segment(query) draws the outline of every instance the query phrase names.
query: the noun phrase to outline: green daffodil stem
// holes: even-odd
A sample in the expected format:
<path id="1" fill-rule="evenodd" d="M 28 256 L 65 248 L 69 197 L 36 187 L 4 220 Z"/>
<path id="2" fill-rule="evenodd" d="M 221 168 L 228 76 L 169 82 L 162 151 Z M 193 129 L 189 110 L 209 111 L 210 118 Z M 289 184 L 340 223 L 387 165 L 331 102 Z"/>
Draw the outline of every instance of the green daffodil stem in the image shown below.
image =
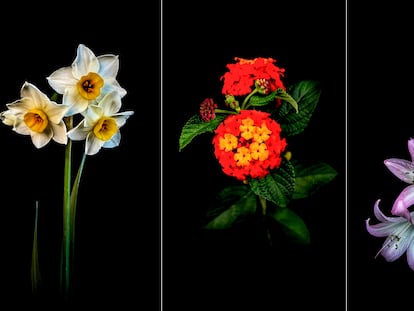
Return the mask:
<path id="1" fill-rule="evenodd" d="M 74 253 L 75 231 L 75 221 L 76 211 L 77 201 L 78 191 L 80 180 L 83 170 L 86 158 L 86 153 L 83 153 L 83 155 L 78 170 L 73 186 L 71 193 L 70 200 L 71 212 L 70 210 L 71 216 L 71 243 L 72 241 L 71 250 L 72 258 L 74 258 Z M 73 271 L 73 266 L 72 269 Z"/>
<path id="2" fill-rule="evenodd" d="M 69 139 L 66 145 L 65 152 L 64 179 L 63 206 L 63 260 L 62 265 L 63 265 L 61 273 L 62 279 L 63 293 L 66 298 L 69 294 L 70 283 L 71 267 L 71 246 L 72 242 L 71 239 L 72 235 L 71 230 L 72 227 L 71 222 L 72 217 L 71 214 L 71 161 L 72 145 L 72 141 Z M 65 119 L 67 127 L 70 129 L 72 128 L 72 116 Z"/>

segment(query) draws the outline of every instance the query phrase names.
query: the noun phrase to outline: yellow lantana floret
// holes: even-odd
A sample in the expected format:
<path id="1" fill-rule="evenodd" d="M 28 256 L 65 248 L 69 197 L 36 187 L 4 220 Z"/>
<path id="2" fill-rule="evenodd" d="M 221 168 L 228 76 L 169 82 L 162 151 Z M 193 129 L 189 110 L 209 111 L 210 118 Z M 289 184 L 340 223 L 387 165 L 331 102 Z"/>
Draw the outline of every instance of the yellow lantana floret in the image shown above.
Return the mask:
<path id="1" fill-rule="evenodd" d="M 221 150 L 223 150 L 227 152 L 237 148 L 238 142 L 238 141 L 237 137 L 229 133 L 225 133 L 227 134 L 224 134 L 224 137 L 220 137 L 219 144 L 220 151 Z"/>
<path id="2" fill-rule="evenodd" d="M 244 166 L 249 165 L 250 159 L 251 161 L 251 156 L 249 148 L 245 147 L 239 147 L 234 155 L 234 159 L 237 163 L 238 166 Z"/>

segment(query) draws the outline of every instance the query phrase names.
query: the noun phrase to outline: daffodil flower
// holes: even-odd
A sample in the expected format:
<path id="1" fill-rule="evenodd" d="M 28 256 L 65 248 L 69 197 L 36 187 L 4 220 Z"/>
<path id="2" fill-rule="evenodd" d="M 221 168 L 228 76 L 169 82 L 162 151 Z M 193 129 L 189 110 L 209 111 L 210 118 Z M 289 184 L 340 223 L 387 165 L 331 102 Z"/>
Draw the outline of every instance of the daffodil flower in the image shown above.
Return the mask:
<path id="1" fill-rule="evenodd" d="M 63 95 L 62 103 L 70 107 L 65 116 L 70 116 L 79 113 L 83 114 L 90 104 L 95 104 L 103 98 L 108 92 L 117 91 L 122 98 L 126 94 L 126 90 L 120 86 L 116 78 L 119 68 L 119 60 L 117 55 L 108 54 L 97 56 L 87 47 L 80 43 L 77 49 L 77 55 L 71 66 L 63 67 L 53 72 L 47 79 L 51 87 L 59 94 Z"/>
<path id="2" fill-rule="evenodd" d="M 393 215 L 402 216 L 406 218 L 411 222 L 412 222 L 411 216 L 408 208 L 414 204 L 414 143 L 414 139 L 408 139 L 408 149 L 411 157 L 411 161 L 403 159 L 395 158 L 386 159 L 384 163 L 389 170 L 397 177 L 401 180 L 411 185 L 406 187 L 400 194 L 396 200 L 392 208 L 391 212 Z"/>
<path id="3" fill-rule="evenodd" d="M 377 254 L 377 257 L 380 253 L 388 262 L 392 262 L 400 258 L 406 251 L 407 260 L 409 267 L 414 271 L 414 225 L 404 217 L 386 217 L 379 208 L 380 200 L 377 200 L 374 206 L 374 215 L 380 223 L 374 224 L 370 224 L 370 219 L 366 219 L 366 230 L 372 235 L 376 237 L 387 237 L 384 242 L 382 247 Z"/>
<path id="4" fill-rule="evenodd" d="M 119 93 L 114 91 L 104 96 L 101 101 L 96 104 L 90 105 L 83 120 L 76 126 L 67 133 L 68 137 L 73 140 L 86 140 L 85 147 L 85 154 L 90 155 L 94 155 L 102 148 L 112 148 L 118 146 L 121 138 L 120 129 L 134 112 L 132 111 L 119 112 L 121 105 L 121 97 Z"/>
<path id="5" fill-rule="evenodd" d="M 56 142 L 62 144 L 67 144 L 66 127 L 63 118 L 69 107 L 58 104 L 50 99 L 35 86 L 31 83 L 25 82 L 21 89 L 21 98 L 5 106 L 9 109 L 1 113 L 1 120 L 5 125 L 13 126 L 13 130 L 22 135 L 30 135 L 33 143 L 37 148 L 41 148 L 47 144 L 52 139 Z"/>

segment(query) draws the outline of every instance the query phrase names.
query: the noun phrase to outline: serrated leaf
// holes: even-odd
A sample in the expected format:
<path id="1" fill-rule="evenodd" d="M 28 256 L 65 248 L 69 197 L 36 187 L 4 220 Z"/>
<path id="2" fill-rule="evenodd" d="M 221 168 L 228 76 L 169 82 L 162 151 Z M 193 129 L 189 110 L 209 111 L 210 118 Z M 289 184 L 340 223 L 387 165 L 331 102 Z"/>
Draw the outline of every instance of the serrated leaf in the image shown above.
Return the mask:
<path id="1" fill-rule="evenodd" d="M 292 165 L 289 161 L 282 161 L 281 166 L 262 178 L 249 180 L 249 183 L 252 190 L 255 193 L 259 196 L 279 206 L 285 207 L 290 200 L 295 186 L 295 174 L 294 169 Z"/>
<path id="2" fill-rule="evenodd" d="M 260 106 L 264 106 L 274 101 L 276 97 L 276 91 L 265 96 L 263 95 L 255 95 L 251 97 L 247 106 L 246 107 L 253 106 L 257 107 Z"/>
<path id="3" fill-rule="evenodd" d="M 321 91 L 319 87 L 319 83 L 315 81 L 306 80 L 298 83 L 288 88 L 287 92 L 296 102 L 298 106 L 298 112 L 295 111 L 291 104 L 287 104 L 287 102 L 283 102 L 283 104 L 276 112 L 275 118 L 279 123 L 285 136 L 291 136 L 299 134 L 306 128 L 319 101 Z"/>
<path id="4" fill-rule="evenodd" d="M 271 215 L 277 222 L 281 224 L 285 232 L 297 242 L 304 244 L 310 244 L 310 233 L 304 221 L 295 213 L 291 209 L 284 207 L 286 208 L 276 208 L 274 212 L 271 213 Z"/>
<path id="5" fill-rule="evenodd" d="M 212 120 L 208 122 L 204 121 L 199 115 L 194 115 L 186 122 L 182 129 L 179 139 L 179 152 L 185 147 L 197 136 L 207 132 L 213 132 L 224 119 L 228 115 L 218 115 Z"/>
<path id="6" fill-rule="evenodd" d="M 256 212 L 256 195 L 251 191 L 247 189 L 248 191 L 244 191 L 245 193 L 229 207 L 225 209 L 221 212 L 209 222 L 207 224 L 205 227 L 207 229 L 226 229 L 231 227 L 234 223 L 242 221 L 246 217 Z"/>
<path id="7" fill-rule="evenodd" d="M 337 175 L 337 171 L 327 164 L 322 162 L 310 160 L 304 161 L 298 161 L 296 160 L 291 162 L 293 163 L 295 170 L 295 189 L 292 198 L 295 199 L 302 199 L 314 194 L 316 191 L 324 185 L 332 181 Z"/>

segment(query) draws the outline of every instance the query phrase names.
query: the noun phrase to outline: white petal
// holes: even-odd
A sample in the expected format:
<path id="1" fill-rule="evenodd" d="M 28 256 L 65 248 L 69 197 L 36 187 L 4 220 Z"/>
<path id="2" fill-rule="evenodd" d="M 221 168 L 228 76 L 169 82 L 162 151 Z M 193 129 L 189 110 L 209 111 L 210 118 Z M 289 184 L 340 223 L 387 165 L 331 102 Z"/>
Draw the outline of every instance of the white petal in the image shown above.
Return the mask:
<path id="1" fill-rule="evenodd" d="M 22 85 L 21 92 L 21 97 L 23 98 L 27 97 L 32 99 L 33 103 L 33 105 L 40 108 L 44 108 L 43 104 L 50 101 L 48 97 L 43 93 L 34 85 L 30 83 L 26 82 Z"/>
<path id="2" fill-rule="evenodd" d="M 33 132 L 32 130 L 31 134 L 31 138 L 33 143 L 37 148 L 41 148 L 44 146 L 52 139 L 53 135 L 52 131 L 45 131 L 41 133 Z"/>
<path id="3" fill-rule="evenodd" d="M 104 143 L 105 142 L 97 138 L 91 133 L 87 136 L 85 146 L 85 153 L 88 155 L 93 155 L 97 153 L 101 148 Z"/>
<path id="4" fill-rule="evenodd" d="M 69 131 L 68 130 L 67 135 L 70 139 L 75 140 L 85 140 L 88 134 L 91 130 L 92 128 L 84 126 L 84 121 L 81 121 L 80 123 Z"/>
<path id="5" fill-rule="evenodd" d="M 98 105 L 103 108 L 103 115 L 108 116 L 112 116 L 113 114 L 118 112 L 121 107 L 122 104 L 120 95 L 116 92 L 113 92 L 106 94 L 100 101 Z"/>
<path id="6" fill-rule="evenodd" d="M 66 134 L 66 127 L 64 122 L 62 121 L 58 124 L 51 124 L 53 131 L 53 140 L 61 144 L 67 144 L 67 140 L 68 138 Z"/>
<path id="7" fill-rule="evenodd" d="M 388 238 L 385 240 L 383 248 L 381 252 L 381 254 L 386 260 L 390 262 L 395 260 L 402 256 L 402 255 L 407 249 L 411 242 L 413 238 L 413 232 L 414 231 L 410 230 L 408 232 L 404 232 L 402 235 L 396 236 L 392 235 Z"/>
<path id="8" fill-rule="evenodd" d="M 119 69 L 119 57 L 116 55 L 110 54 L 106 54 L 104 55 L 98 56 L 98 58 L 100 65 L 99 72 L 100 76 L 104 78 L 105 79 L 110 78 L 114 78 L 117 76 Z"/>
<path id="9" fill-rule="evenodd" d="M 414 181 L 414 164 L 410 161 L 404 159 L 392 158 L 391 159 L 387 159 L 383 162 L 389 170 L 397 177 L 403 181 L 412 184 Z"/>
<path id="10" fill-rule="evenodd" d="M 103 147 L 108 148 L 113 148 L 119 146 L 120 141 L 121 139 L 121 135 L 119 131 L 112 136 L 110 140 L 104 142 Z"/>
<path id="11" fill-rule="evenodd" d="M 72 73 L 75 78 L 79 80 L 83 76 L 87 75 L 89 72 L 93 72 L 98 73 L 99 69 L 99 62 L 97 58 L 93 52 L 89 48 L 82 44 L 79 44 L 77 51 L 77 55 L 72 65 Z"/>
<path id="12" fill-rule="evenodd" d="M 65 89 L 69 88 L 76 87 L 78 80 L 73 76 L 71 67 L 64 67 L 59 69 L 54 72 L 48 77 L 47 76 L 47 80 L 49 84 L 56 92 L 60 94 L 64 94 L 65 90 Z"/>
<path id="13" fill-rule="evenodd" d="M 79 113 L 83 112 L 87 109 L 88 105 L 88 100 L 82 97 L 79 93 L 76 87 L 72 87 L 74 88 L 67 88 L 65 92 L 64 93 L 62 101 L 63 105 L 68 106 L 69 108 L 65 115 L 66 116 L 70 116 Z"/>
<path id="14" fill-rule="evenodd" d="M 130 116 L 134 114 L 134 112 L 132 111 L 126 111 L 124 112 L 118 113 L 112 116 L 115 120 L 119 129 L 120 128 L 126 123 L 126 121 Z"/>

